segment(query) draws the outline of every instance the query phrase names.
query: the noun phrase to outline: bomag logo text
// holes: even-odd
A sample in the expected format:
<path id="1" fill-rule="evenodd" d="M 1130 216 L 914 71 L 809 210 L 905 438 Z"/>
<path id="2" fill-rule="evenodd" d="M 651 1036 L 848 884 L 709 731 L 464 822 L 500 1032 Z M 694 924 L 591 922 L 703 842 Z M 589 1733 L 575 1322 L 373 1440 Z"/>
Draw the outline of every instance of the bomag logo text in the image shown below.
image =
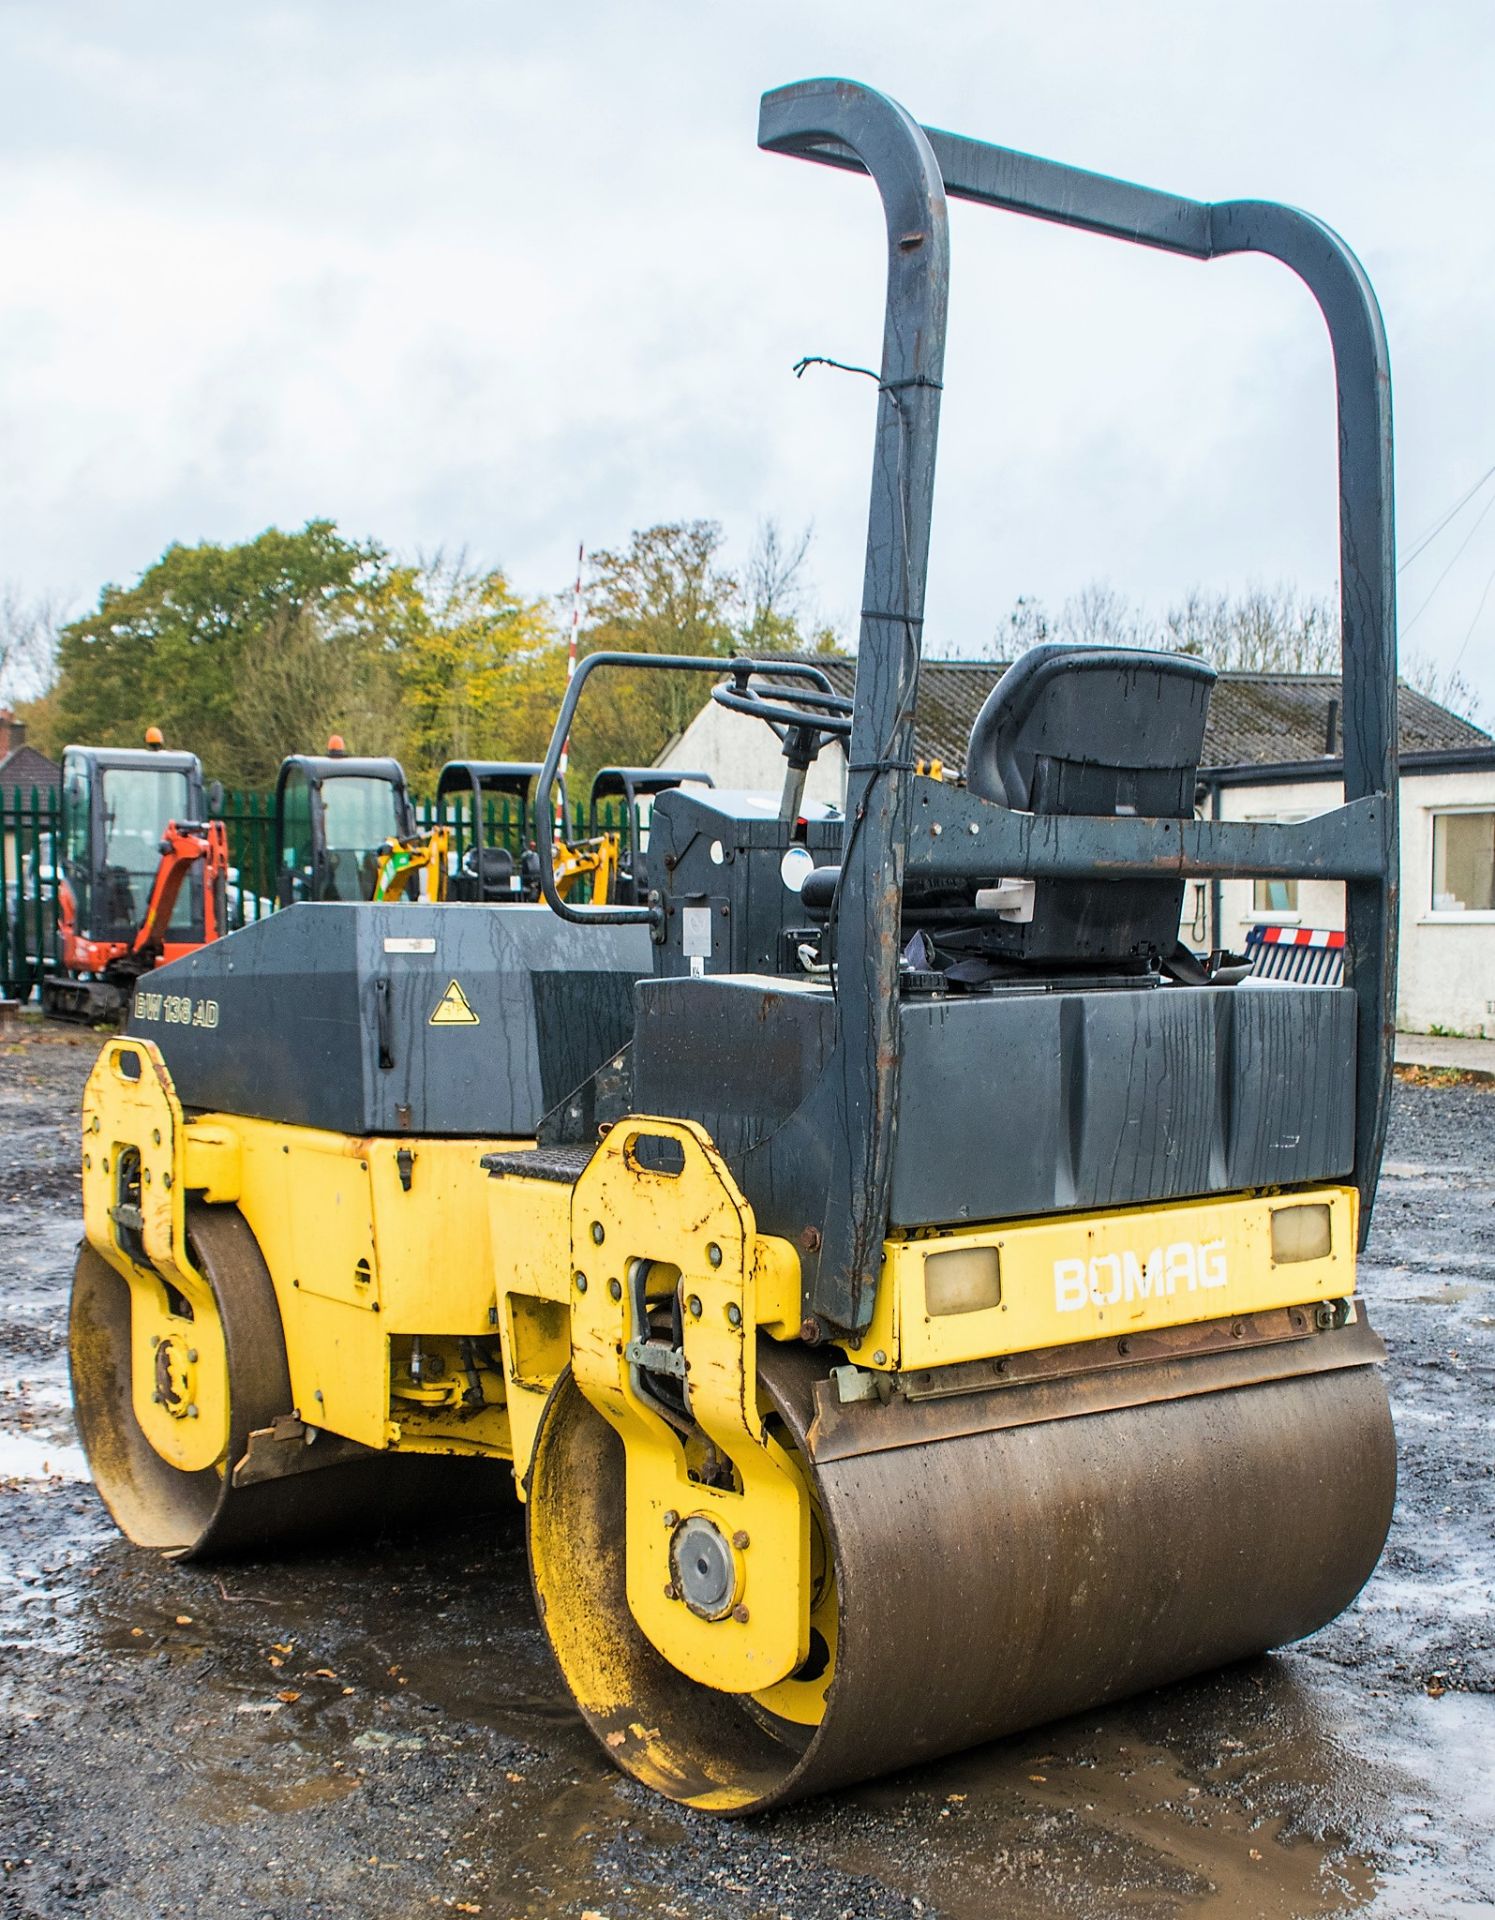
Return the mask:
<path id="1" fill-rule="evenodd" d="M 1078 1311 L 1090 1305 L 1106 1307 L 1171 1297 L 1179 1293 L 1226 1287 L 1229 1279 L 1225 1241 L 1217 1239 L 1202 1243 L 1181 1241 L 1153 1248 L 1144 1259 L 1130 1251 L 1054 1261 L 1055 1307 L 1060 1312 Z"/>

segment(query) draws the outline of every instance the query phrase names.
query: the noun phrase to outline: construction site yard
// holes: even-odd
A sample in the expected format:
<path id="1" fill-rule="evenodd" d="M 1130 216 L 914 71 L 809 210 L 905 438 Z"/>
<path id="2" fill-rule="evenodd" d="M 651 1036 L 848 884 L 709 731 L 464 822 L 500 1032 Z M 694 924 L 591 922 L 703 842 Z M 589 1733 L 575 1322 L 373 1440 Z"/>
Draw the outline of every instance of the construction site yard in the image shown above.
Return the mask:
<path id="1" fill-rule="evenodd" d="M 98 1041 L 86 1032 L 22 1020 L 0 1033 L 0 1915 L 128 1920 L 225 1915 L 390 1920 L 437 1912 L 578 1920 L 798 1920 L 1223 1914 L 1281 1919 L 1338 1914 L 1472 1916 L 1495 1907 L 1495 1086 L 1432 1067 L 1400 1080 L 1361 1292 L 1385 1341 L 1401 1471 L 1396 1516 L 1382 1563 L 1351 1610 L 1302 1646 L 774 1815 L 727 1823 L 667 1805 L 611 1769 L 568 1699 L 534 1614 L 518 1503 L 457 1529 L 342 1544 L 274 1563 L 175 1564 L 123 1542 L 92 1491 L 70 1421 L 65 1339 L 68 1286 L 80 1229 L 75 1114 Z"/>

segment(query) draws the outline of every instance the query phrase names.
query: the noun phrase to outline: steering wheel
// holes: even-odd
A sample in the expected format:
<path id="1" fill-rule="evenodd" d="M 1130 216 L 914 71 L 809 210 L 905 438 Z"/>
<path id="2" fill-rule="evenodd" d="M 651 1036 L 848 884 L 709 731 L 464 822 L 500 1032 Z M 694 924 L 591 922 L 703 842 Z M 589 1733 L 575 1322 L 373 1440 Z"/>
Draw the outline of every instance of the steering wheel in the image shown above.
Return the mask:
<path id="1" fill-rule="evenodd" d="M 812 687 L 791 689 L 775 683 L 762 690 L 752 683 L 752 667 L 734 666 L 732 679 L 712 688 L 711 700 L 728 710 L 759 718 L 769 725 L 781 741 L 785 756 L 793 766 L 807 767 L 830 740 L 849 740 L 852 729 L 853 702 L 849 697 Z"/>

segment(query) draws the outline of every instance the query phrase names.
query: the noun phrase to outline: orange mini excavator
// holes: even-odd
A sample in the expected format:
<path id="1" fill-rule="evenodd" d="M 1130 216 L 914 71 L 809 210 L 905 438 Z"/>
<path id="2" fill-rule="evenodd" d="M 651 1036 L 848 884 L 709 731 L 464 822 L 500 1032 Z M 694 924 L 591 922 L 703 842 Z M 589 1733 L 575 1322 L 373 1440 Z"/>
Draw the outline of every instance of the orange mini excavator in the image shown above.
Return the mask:
<path id="1" fill-rule="evenodd" d="M 159 728 L 148 731 L 144 750 L 68 746 L 63 761 L 61 853 L 58 887 L 60 970 L 42 980 L 42 1005 L 49 1016 L 90 1020 L 117 1019 L 127 1012 L 138 978 L 165 960 L 174 960 L 226 932 L 227 835 L 222 820 L 208 820 L 200 762 L 194 754 L 165 751 Z"/>

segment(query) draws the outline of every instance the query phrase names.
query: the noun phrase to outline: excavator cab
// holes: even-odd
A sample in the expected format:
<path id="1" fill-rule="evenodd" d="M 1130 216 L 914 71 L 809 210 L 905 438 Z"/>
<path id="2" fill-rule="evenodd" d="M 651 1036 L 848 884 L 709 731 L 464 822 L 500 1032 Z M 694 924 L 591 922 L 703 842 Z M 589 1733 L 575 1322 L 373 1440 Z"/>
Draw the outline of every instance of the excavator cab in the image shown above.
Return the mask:
<path id="1" fill-rule="evenodd" d="M 361 758 L 334 751 L 322 756 L 291 755 L 281 764 L 276 782 L 274 814 L 278 907 L 303 902 L 372 902 L 380 886 L 381 853 L 393 844 L 417 840 L 418 828 L 403 768 L 394 758 Z"/>
<path id="2" fill-rule="evenodd" d="M 594 838 L 605 829 L 600 810 L 610 802 L 622 801 L 621 858 L 613 895 L 618 902 L 633 905 L 647 898 L 650 886 L 648 871 L 649 826 L 655 798 L 660 794 L 684 783 L 709 788 L 715 784 L 710 773 L 653 767 L 606 767 L 594 776 L 589 801 L 589 834 Z"/>
<path id="3" fill-rule="evenodd" d="M 69 745 L 64 751 L 62 777 L 62 883 L 72 902 L 64 923 L 75 938 L 98 946 L 130 942 L 141 925 L 161 856 L 160 845 L 169 822 L 202 821 L 206 814 L 202 769 L 195 754 L 148 749 L 114 749 Z M 200 886 L 182 888 L 171 918 L 171 931 L 185 939 L 201 938 L 202 902 Z"/>
<path id="4" fill-rule="evenodd" d="M 60 970 L 42 981 L 43 1006 L 55 1017 L 113 1018 L 123 1011 L 136 977 L 164 958 L 174 958 L 220 935 L 225 929 L 226 841 L 221 823 L 209 823 L 200 761 L 194 754 L 155 747 L 129 749 L 69 745 L 63 755 L 59 902 Z"/>

